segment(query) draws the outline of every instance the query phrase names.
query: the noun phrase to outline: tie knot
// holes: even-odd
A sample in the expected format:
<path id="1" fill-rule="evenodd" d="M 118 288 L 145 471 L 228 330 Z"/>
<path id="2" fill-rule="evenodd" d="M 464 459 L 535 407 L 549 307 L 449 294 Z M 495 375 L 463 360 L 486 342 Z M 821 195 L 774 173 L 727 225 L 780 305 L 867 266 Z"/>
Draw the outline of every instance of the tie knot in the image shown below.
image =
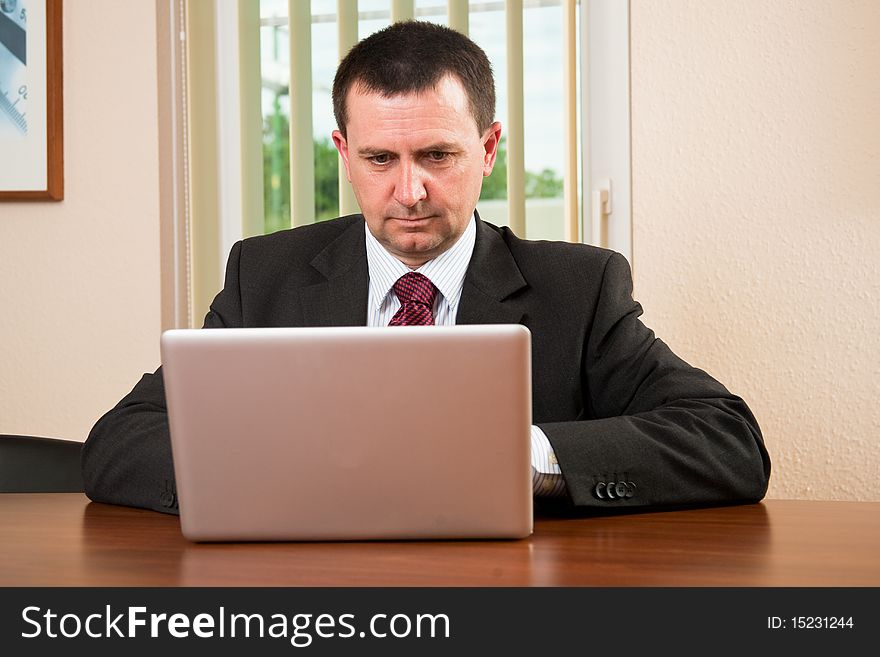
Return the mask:
<path id="1" fill-rule="evenodd" d="M 437 289 L 426 276 L 415 272 L 410 272 L 398 279 L 393 286 L 393 290 L 402 304 L 415 303 L 426 305 L 430 310 L 433 306 L 437 292 Z"/>
<path id="2" fill-rule="evenodd" d="M 389 326 L 422 325 L 434 325 L 433 306 L 437 292 L 436 288 L 426 276 L 411 271 L 398 279 L 393 286 L 394 291 L 399 299 L 401 306 L 389 322 Z"/>

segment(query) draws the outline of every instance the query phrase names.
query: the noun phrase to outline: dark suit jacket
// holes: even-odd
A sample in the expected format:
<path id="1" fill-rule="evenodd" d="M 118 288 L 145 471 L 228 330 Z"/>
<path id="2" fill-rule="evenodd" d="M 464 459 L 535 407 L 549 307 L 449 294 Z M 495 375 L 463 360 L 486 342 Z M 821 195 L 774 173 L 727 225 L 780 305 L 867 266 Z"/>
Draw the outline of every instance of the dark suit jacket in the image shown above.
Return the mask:
<path id="1" fill-rule="evenodd" d="M 766 492 L 771 465 L 757 423 L 745 403 L 711 377 L 681 360 L 638 319 L 642 308 L 632 298 L 632 283 L 627 261 L 620 254 L 584 245 L 520 240 L 506 228 L 495 227 L 478 220 L 475 250 L 466 275 L 457 317 L 458 324 L 522 323 L 532 333 L 533 421 L 547 434 L 558 459 L 569 493 L 568 505 L 612 510 L 758 501 Z M 217 295 L 205 320 L 205 328 L 366 325 L 368 284 L 363 218 L 356 215 L 238 242 L 230 252 L 224 289 Z M 83 470 L 86 492 L 92 500 L 173 511 L 177 505 L 161 370 L 144 376 L 129 395 L 97 422 L 83 448 Z M 608 482 L 624 482 L 631 496 L 604 495 Z"/>

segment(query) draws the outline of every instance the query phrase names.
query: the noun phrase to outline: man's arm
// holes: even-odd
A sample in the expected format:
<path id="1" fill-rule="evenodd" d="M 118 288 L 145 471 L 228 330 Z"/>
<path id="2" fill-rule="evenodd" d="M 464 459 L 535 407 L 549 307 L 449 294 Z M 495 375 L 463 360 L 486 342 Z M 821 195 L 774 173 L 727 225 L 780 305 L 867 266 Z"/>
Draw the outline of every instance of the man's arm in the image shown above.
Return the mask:
<path id="1" fill-rule="evenodd" d="M 607 262 L 593 322 L 584 347 L 581 377 L 584 382 L 585 418 L 581 421 L 538 423 L 551 442 L 571 499 L 576 506 L 605 508 L 664 507 L 756 501 L 765 496 L 771 465 L 758 424 L 743 400 L 732 394 L 714 378 L 682 361 L 638 319 L 643 310 L 632 298 L 632 283 L 628 264 L 621 254 L 612 254 Z"/>
<path id="2" fill-rule="evenodd" d="M 154 374 L 145 374 L 137 385 L 117 405 L 97 421 L 83 447 L 82 456 L 82 469 L 86 495 L 94 501 L 140 507 L 167 513 L 177 513 L 177 500 L 164 386 L 161 367 Z M 232 248 L 228 262 L 224 289 L 214 300 L 204 322 L 204 328 L 221 328 L 241 325 L 241 305 L 239 289 L 239 263 L 241 247 L 240 241 Z"/>
<path id="3" fill-rule="evenodd" d="M 167 513 L 177 513 L 177 501 L 161 367 L 153 374 L 145 374 L 135 388 L 96 423 L 83 447 L 82 468 L 86 494 L 94 501 L 140 507 Z"/>

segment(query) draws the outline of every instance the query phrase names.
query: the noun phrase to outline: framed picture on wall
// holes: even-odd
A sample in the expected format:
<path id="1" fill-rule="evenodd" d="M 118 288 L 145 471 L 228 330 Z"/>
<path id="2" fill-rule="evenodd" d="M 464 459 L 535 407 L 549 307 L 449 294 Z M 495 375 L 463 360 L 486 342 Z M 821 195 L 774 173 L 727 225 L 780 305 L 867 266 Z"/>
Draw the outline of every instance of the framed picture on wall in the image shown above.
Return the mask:
<path id="1" fill-rule="evenodd" d="M 62 0 L 0 0 L 0 200 L 63 200 L 62 51 Z"/>

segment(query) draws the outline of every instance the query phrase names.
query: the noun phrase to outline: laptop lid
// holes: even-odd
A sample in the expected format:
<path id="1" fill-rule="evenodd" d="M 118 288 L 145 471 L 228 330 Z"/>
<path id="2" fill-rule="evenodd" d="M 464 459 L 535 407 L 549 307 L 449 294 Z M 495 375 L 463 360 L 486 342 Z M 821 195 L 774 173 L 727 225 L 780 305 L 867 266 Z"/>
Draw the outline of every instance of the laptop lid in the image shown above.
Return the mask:
<path id="1" fill-rule="evenodd" d="M 161 349 L 182 530 L 189 540 L 314 540 L 520 538 L 532 532 L 532 501 L 530 455 L 531 395 L 530 332 L 520 325 L 373 328 L 367 327 L 170 330 L 161 335 Z"/>

